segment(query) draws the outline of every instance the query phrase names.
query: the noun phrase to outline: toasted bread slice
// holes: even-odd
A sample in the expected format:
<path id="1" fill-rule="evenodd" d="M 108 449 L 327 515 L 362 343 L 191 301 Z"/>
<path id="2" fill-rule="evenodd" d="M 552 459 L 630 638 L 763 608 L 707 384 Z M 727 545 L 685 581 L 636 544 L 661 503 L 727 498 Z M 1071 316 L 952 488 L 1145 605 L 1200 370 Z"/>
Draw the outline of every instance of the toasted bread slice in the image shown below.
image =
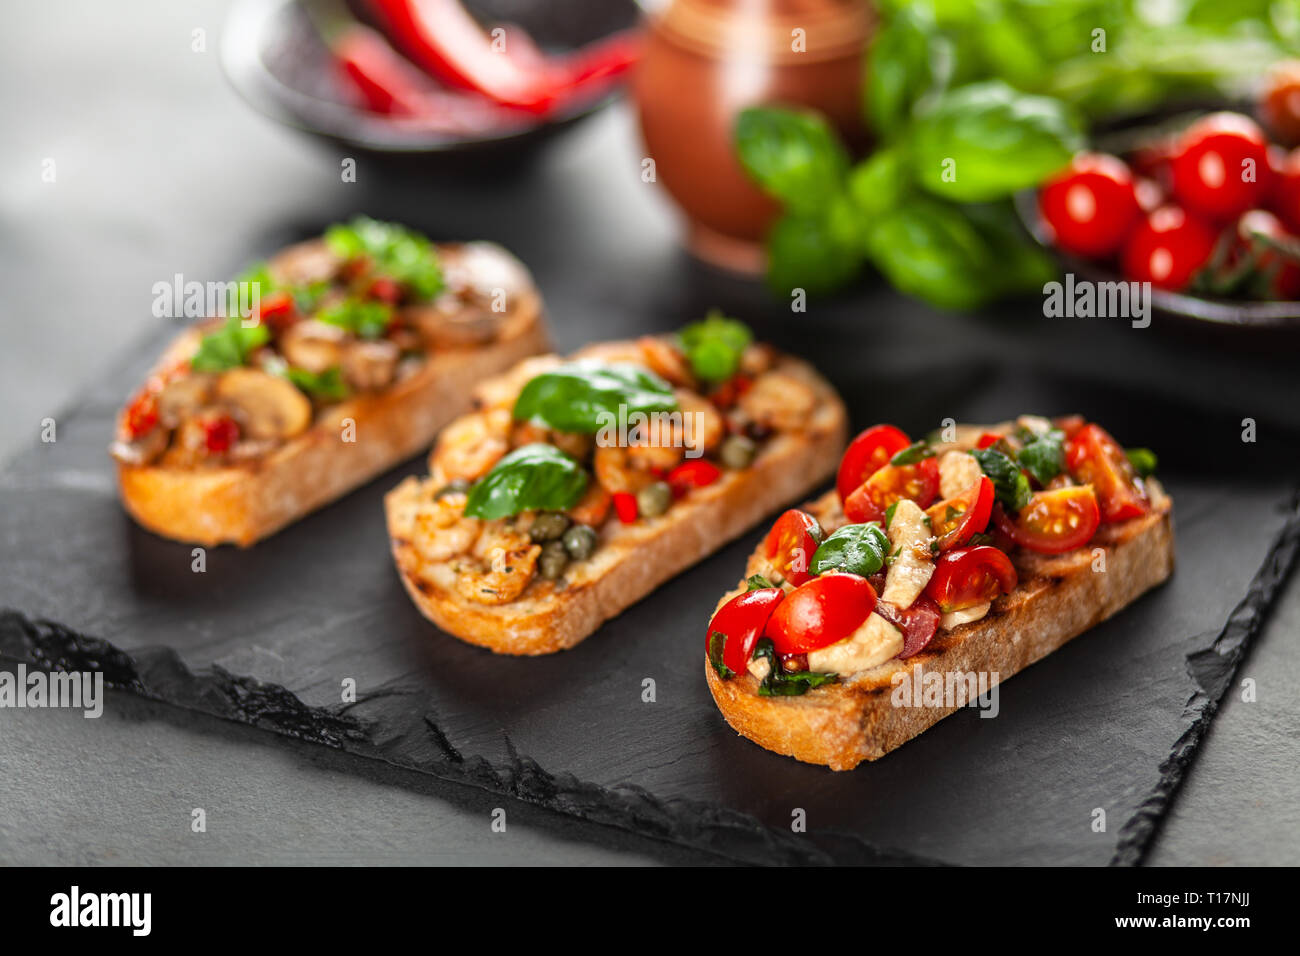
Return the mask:
<path id="1" fill-rule="evenodd" d="M 451 562 L 426 562 L 412 542 L 416 517 L 436 490 L 431 481 L 408 478 L 387 495 L 385 506 L 394 559 L 403 584 L 422 614 L 443 630 L 467 642 L 509 655 L 543 655 L 570 648 L 586 638 L 604 621 L 616 615 L 683 570 L 722 547 L 782 505 L 799 498 L 833 473 L 845 443 L 847 422 L 844 405 L 830 385 L 806 363 L 788 356 L 779 356 L 777 368 L 796 376 L 813 387 L 817 402 L 804 430 L 777 433 L 762 445 L 750 468 L 726 472 L 713 484 L 693 490 L 660 516 L 624 525 L 613 519 L 604 524 L 593 557 L 577 563 L 561 585 L 536 578 L 513 603 L 491 606 L 468 601 L 456 589 L 456 572 Z M 602 343 L 579 352 L 573 357 L 617 356 L 625 343 Z M 499 383 L 519 382 L 520 376 L 507 373 Z M 545 368 L 545 360 L 533 360 L 534 370 Z M 484 392 L 498 387 L 498 382 L 486 382 Z"/>
<path id="2" fill-rule="evenodd" d="M 710 691 L 728 723 L 742 735 L 771 751 L 843 771 L 888 753 L 968 703 L 969 683 L 955 682 L 958 693 L 944 705 L 896 706 L 895 689 L 906 675 L 912 688 L 921 688 L 922 674 L 956 675 L 987 674 L 989 686 L 1001 682 L 1111 616 L 1169 577 L 1175 560 L 1170 500 L 1155 480 L 1146 482 L 1152 506 L 1147 514 L 1122 523 L 1103 526 L 1087 546 L 1065 554 L 1050 556 L 1019 551 L 1013 557 L 1020 579 L 1015 591 L 996 600 L 986 618 L 939 632 L 923 651 L 905 660 L 894 659 L 879 666 L 792 698 L 759 696 L 757 678 L 748 672 L 723 681 L 705 659 L 705 671 Z M 828 532 L 845 523 L 837 494 L 833 490 L 806 507 Z M 744 590 L 742 585 L 723 597 L 718 607 Z M 1094 552 L 1104 548 L 1104 564 Z"/>
<path id="3" fill-rule="evenodd" d="M 526 287 L 512 294 L 510 308 L 490 342 L 437 347 L 418 368 L 383 391 L 359 395 L 319 410 L 309 429 L 260 458 L 232 465 L 211 467 L 117 464 L 123 506 L 141 525 L 165 537 L 209 546 L 228 542 L 248 546 L 330 502 L 428 447 L 442 427 L 469 408 L 476 383 L 550 347 L 540 296 L 528 278 Z M 195 353 L 202 329 L 189 329 L 171 345 L 155 368 L 164 369 Z M 505 265 L 527 277 L 522 265 L 501 247 L 476 242 L 474 262 Z M 315 240 L 282 252 L 283 268 L 308 270 L 322 244 Z M 463 248 L 440 246 L 439 252 Z"/>

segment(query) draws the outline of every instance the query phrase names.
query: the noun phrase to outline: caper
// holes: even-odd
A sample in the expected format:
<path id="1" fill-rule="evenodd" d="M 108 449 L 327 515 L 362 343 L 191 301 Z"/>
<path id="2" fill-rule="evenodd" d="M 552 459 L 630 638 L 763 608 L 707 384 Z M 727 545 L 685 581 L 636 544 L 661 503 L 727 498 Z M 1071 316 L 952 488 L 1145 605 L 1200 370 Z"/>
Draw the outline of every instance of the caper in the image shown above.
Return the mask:
<path id="1" fill-rule="evenodd" d="M 665 482 L 658 480 L 643 488 L 636 495 L 639 516 L 652 517 L 663 514 L 668 508 L 673 498 L 671 487 Z"/>
<path id="2" fill-rule="evenodd" d="M 595 549 L 597 541 L 597 535 L 594 529 L 587 525 L 579 524 L 568 529 L 563 536 L 563 544 L 569 556 L 575 560 L 582 560 L 588 558 Z"/>
<path id="3" fill-rule="evenodd" d="M 464 479 L 454 479 L 437 491 L 434 496 L 434 500 L 438 500 L 449 495 L 468 493 L 471 486 L 470 482 Z"/>
<path id="4" fill-rule="evenodd" d="M 749 438 L 739 434 L 733 434 L 722 443 L 719 454 L 724 465 L 729 468 L 737 470 L 749 467 L 754 460 L 757 450 L 756 443 Z"/>
<path id="5" fill-rule="evenodd" d="M 556 580 L 562 576 L 569 561 L 569 555 L 563 543 L 557 540 L 553 540 L 544 545 L 538 562 L 540 572 L 543 578 L 550 580 Z"/>
<path id="6" fill-rule="evenodd" d="M 539 543 L 552 541 L 561 537 L 569 526 L 571 520 L 565 515 L 558 512 L 544 512 L 537 515 L 530 526 L 529 533 L 532 540 Z"/>

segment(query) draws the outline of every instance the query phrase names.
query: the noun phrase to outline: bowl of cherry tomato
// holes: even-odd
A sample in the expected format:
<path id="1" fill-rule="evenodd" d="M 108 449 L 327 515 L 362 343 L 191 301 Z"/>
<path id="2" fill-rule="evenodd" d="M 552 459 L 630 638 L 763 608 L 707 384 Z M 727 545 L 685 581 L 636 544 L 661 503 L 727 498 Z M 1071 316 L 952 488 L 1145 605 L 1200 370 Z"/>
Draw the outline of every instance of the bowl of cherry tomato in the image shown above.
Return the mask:
<path id="1" fill-rule="evenodd" d="M 384 154 L 518 157 L 531 144 L 570 126 L 612 102 L 639 55 L 638 8 L 634 0 L 553 0 L 543 5 L 514 0 L 282 0 L 241 0 L 230 12 L 222 36 L 223 67 L 236 90 L 256 109 L 290 126 L 351 150 Z"/>
<path id="2" fill-rule="evenodd" d="M 1096 135 L 1093 150 L 1076 155 L 1068 167 L 1016 200 L 1026 226 L 1042 244 L 1055 250 L 1069 271 L 1095 282 L 1124 280 L 1151 283 L 1153 307 L 1169 315 L 1227 327 L 1300 331 L 1300 147 L 1300 62 L 1277 67 L 1252 115 L 1240 110 L 1204 109 L 1120 123 Z"/>

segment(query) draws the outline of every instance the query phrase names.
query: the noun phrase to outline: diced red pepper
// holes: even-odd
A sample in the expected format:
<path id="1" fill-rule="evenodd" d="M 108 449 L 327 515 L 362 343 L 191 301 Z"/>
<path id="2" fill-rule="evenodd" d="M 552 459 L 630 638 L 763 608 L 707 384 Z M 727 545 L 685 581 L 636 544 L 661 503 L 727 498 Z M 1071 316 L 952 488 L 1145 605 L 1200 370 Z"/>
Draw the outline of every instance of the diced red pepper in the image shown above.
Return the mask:
<path id="1" fill-rule="evenodd" d="M 274 330 L 282 330 L 297 321 L 296 304 L 291 293 L 283 290 L 271 293 L 261 298 L 259 310 L 259 321 Z"/>
<path id="2" fill-rule="evenodd" d="M 694 488 L 703 487 L 713 483 L 721 476 L 721 470 L 710 461 L 702 458 L 683 462 L 669 472 L 666 480 L 672 489 L 675 497 L 681 497 Z"/>
<path id="3" fill-rule="evenodd" d="M 396 305 L 400 303 L 402 296 L 402 288 L 398 282 L 388 277 L 378 277 L 371 283 L 368 291 L 371 297 L 391 305 Z"/>
<path id="4" fill-rule="evenodd" d="M 145 389 L 139 392 L 127 407 L 123 419 L 123 426 L 128 440 L 135 440 L 147 433 L 157 424 L 159 419 L 157 392 Z"/>
<path id="5" fill-rule="evenodd" d="M 1003 437 L 995 433 L 987 432 L 981 434 L 977 442 L 977 448 L 982 449 L 986 449 L 997 443 Z"/>
<path id="6" fill-rule="evenodd" d="M 222 416 L 203 422 L 205 449 L 212 454 L 220 454 L 226 452 L 239 438 L 240 432 L 238 424 L 230 416 Z"/>
<path id="7" fill-rule="evenodd" d="M 613 506 L 620 521 L 625 524 L 630 524 L 636 521 L 639 513 L 636 496 L 626 492 L 619 492 L 612 495 Z"/>

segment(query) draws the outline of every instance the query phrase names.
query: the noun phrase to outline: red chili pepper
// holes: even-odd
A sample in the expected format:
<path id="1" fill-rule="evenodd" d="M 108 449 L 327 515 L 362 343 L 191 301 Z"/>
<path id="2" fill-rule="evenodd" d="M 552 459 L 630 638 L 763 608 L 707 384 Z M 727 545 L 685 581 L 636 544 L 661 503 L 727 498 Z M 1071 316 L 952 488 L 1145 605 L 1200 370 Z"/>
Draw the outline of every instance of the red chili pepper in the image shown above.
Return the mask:
<path id="1" fill-rule="evenodd" d="M 296 321 L 296 303 L 291 293 L 287 291 L 277 291 L 261 298 L 259 308 L 259 320 L 272 329 L 279 330 L 287 327 Z"/>
<path id="2" fill-rule="evenodd" d="M 217 454 L 226 452 L 238 439 L 240 434 L 238 424 L 230 416 L 223 416 L 203 422 L 205 446 L 208 453 Z"/>
<path id="3" fill-rule="evenodd" d="M 612 499 L 615 511 L 620 521 L 625 524 L 630 524 L 636 521 L 639 513 L 636 497 L 634 494 L 622 492 L 612 494 Z"/>
<path id="4" fill-rule="evenodd" d="M 667 480 L 676 497 L 680 497 L 693 488 L 704 487 L 716 481 L 721 475 L 720 469 L 710 461 L 701 458 L 684 462 L 668 473 Z"/>

